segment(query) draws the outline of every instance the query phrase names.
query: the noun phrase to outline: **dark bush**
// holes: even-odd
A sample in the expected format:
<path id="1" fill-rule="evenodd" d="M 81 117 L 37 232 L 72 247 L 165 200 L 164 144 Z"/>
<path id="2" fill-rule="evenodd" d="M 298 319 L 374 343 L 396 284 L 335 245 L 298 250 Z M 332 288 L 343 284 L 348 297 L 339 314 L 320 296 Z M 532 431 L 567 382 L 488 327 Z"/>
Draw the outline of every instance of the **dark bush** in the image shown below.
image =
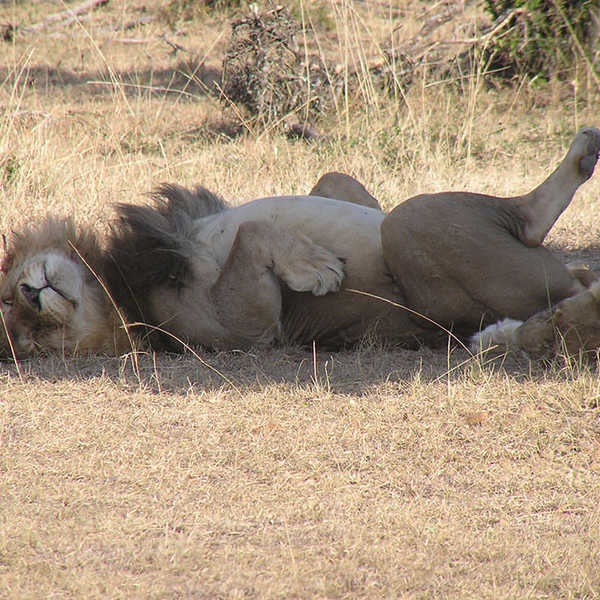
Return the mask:
<path id="1" fill-rule="evenodd" d="M 485 0 L 485 7 L 495 20 L 497 25 L 506 20 L 503 26 L 499 27 L 487 50 L 491 53 L 493 66 L 505 68 L 508 74 L 526 74 L 530 76 L 540 75 L 545 78 L 560 77 L 566 73 L 573 64 L 576 57 L 586 55 L 591 65 L 593 39 L 596 34 L 594 30 L 594 19 L 598 18 L 599 4 L 598 0 Z"/>
<path id="2" fill-rule="evenodd" d="M 225 101 L 245 105 L 251 116 L 263 124 L 277 122 L 290 113 L 297 113 L 300 118 L 317 116 L 325 110 L 332 98 L 332 84 L 327 68 L 318 56 L 306 56 L 296 39 L 303 29 L 301 25 L 283 5 L 263 13 L 252 12 L 247 16 L 232 22 L 232 34 L 230 43 L 223 62 L 223 89 Z M 306 29 L 305 34 L 310 37 L 311 32 Z"/>

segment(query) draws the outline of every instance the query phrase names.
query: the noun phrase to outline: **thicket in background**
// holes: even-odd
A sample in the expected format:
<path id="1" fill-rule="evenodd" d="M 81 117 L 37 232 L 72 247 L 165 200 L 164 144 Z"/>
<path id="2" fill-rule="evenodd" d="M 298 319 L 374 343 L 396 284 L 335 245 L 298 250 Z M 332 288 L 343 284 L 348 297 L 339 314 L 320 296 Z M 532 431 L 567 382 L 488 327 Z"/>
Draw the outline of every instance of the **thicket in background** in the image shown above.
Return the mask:
<path id="1" fill-rule="evenodd" d="M 280 121 L 288 115 L 297 114 L 299 118 L 309 119 L 317 117 L 331 108 L 335 85 L 333 74 L 320 55 L 307 55 L 301 40 L 315 36 L 311 26 L 299 22 L 284 5 L 260 13 L 252 9 L 247 16 L 231 21 L 231 40 L 223 61 L 223 90 L 227 102 L 235 102 L 242 105 L 263 125 Z"/>
<path id="2" fill-rule="evenodd" d="M 505 20 L 506 24 L 499 33 L 492 38 L 487 50 L 492 53 L 494 65 L 504 67 L 508 75 L 523 74 L 535 77 L 541 76 L 547 79 L 564 77 L 577 59 L 582 59 L 590 66 L 596 63 L 598 51 L 598 31 L 600 15 L 600 6 L 598 0 L 485 0 L 486 10 L 498 21 Z"/>

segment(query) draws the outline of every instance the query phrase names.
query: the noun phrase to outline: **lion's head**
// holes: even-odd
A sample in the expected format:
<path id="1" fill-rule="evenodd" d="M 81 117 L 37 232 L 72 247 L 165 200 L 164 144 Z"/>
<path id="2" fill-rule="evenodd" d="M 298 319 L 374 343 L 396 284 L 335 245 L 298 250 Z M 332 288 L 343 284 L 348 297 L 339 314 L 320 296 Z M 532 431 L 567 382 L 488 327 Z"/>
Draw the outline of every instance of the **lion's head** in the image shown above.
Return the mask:
<path id="1" fill-rule="evenodd" d="M 2 265 L 2 277 L 0 281 L 0 306 L 2 321 L 0 328 L 2 339 L 0 349 L 3 355 L 22 357 L 40 352 L 57 351 L 69 354 L 95 352 L 116 353 L 127 348 L 127 337 L 109 298 L 100 282 L 104 269 L 103 258 L 96 236 L 88 230 L 76 226 L 72 220 L 48 217 L 41 225 L 12 235 Z"/>
<path id="2" fill-rule="evenodd" d="M 146 322 L 149 297 L 161 297 L 162 285 L 177 290 L 185 279 L 188 268 L 188 256 L 178 245 L 190 246 L 193 235 L 193 219 L 224 210 L 225 205 L 221 199 L 203 188 L 190 192 L 176 186 L 164 185 L 155 192 L 155 207 L 124 205 L 117 208 L 118 218 L 112 225 L 107 243 L 101 244 L 97 235 L 87 226 L 78 226 L 69 218 L 48 217 L 42 222 L 11 235 L 0 268 L 0 357 L 24 357 L 55 352 L 68 355 L 94 353 L 119 354 L 131 350 L 133 341 L 126 328 L 125 323 Z M 133 334 L 140 344 L 175 348 L 170 336 L 155 334 L 151 322 L 148 328 L 137 327 Z"/>

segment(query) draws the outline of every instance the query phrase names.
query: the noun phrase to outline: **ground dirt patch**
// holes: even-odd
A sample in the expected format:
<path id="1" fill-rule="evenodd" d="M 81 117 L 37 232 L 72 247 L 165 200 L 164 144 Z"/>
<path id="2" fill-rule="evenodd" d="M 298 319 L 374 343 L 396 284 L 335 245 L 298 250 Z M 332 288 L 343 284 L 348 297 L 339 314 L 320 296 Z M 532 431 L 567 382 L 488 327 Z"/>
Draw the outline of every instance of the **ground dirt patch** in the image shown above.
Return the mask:
<path id="1" fill-rule="evenodd" d="M 383 348 L 365 342 L 359 349 L 335 354 L 287 347 L 267 351 L 68 359 L 58 356 L 0 366 L 0 597 L 13 599 L 62 598 L 600 598 L 600 387 L 596 367 L 561 358 L 545 368 L 514 357 L 487 362 L 457 348 L 411 351 Z M 114 202 L 145 202 L 148 190 L 163 181 L 205 186 L 237 204 L 264 195 L 308 192 L 324 171 L 338 170 L 357 176 L 386 209 L 418 193 L 459 188 L 502 195 L 521 194 L 540 182 L 560 160 L 577 128 L 598 125 L 598 92 L 584 72 L 567 81 L 493 85 L 474 50 L 442 79 L 426 52 L 410 46 L 440 19 L 438 51 L 477 35 L 482 10 L 473 2 L 333 2 L 314 0 L 286 4 L 294 18 L 312 22 L 323 61 L 337 66 L 342 83 L 331 97 L 334 108 L 312 124 L 324 135 L 312 143 L 289 139 L 275 123 L 252 121 L 241 105 L 224 103 L 215 89 L 229 42 L 230 22 L 248 15 L 246 4 L 216 3 L 215 9 L 167 14 L 153 1 L 105 4 L 73 21 L 27 30 L 65 7 L 52 2 L 0 2 L 0 23 L 11 23 L 14 30 L 0 45 L 0 230 L 6 232 L 51 211 L 106 229 Z M 549 245 L 567 260 L 582 259 L 600 268 L 599 173 L 580 190 L 550 235 Z M 401 47 L 421 60 L 410 81 L 397 76 L 395 85 L 381 86 L 376 64 L 389 74 L 389 49 Z"/>

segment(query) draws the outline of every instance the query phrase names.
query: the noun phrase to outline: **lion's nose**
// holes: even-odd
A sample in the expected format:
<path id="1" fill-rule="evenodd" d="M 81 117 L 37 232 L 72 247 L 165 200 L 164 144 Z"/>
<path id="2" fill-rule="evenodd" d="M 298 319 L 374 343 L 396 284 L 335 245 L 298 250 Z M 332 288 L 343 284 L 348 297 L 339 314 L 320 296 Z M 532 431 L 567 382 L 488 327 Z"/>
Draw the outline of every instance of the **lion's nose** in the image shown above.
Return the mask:
<path id="1" fill-rule="evenodd" d="M 36 288 L 24 283 L 20 285 L 20 290 L 22 295 L 27 302 L 34 308 L 38 311 L 41 311 L 40 294 L 41 290 L 40 288 Z"/>

